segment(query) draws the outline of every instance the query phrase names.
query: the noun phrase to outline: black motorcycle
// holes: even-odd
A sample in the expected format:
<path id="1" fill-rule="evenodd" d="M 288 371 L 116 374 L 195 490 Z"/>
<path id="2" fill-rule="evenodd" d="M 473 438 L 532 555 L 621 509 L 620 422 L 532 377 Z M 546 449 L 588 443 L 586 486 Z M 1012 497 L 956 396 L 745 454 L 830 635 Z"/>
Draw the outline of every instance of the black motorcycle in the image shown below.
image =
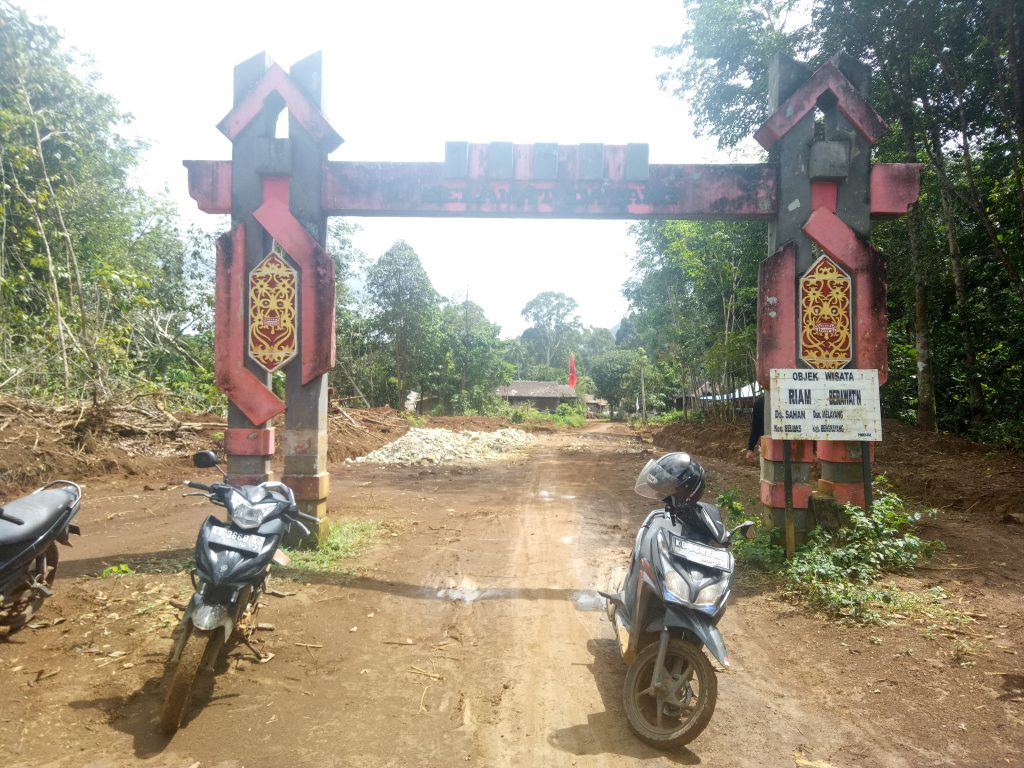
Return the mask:
<path id="1" fill-rule="evenodd" d="M 175 639 L 168 663 L 170 676 L 160 717 L 160 730 L 167 735 L 175 733 L 180 726 L 189 704 L 196 679 L 201 670 L 212 670 L 227 641 L 233 637 L 248 647 L 260 661 L 268 660 L 250 641 L 248 634 L 235 631 L 244 617 L 253 628 L 260 597 L 266 590 L 271 563 L 275 561 L 286 563 L 286 556 L 277 550 L 284 536 L 295 523 L 309 536 L 310 532 L 299 520 L 320 523 L 318 519 L 298 511 L 291 489 L 282 483 L 269 481 L 254 485 L 233 485 L 226 482 L 207 485 L 189 480 L 187 485 L 203 492 L 190 495 L 202 496 L 227 509 L 227 521 L 209 516 L 200 529 L 195 549 L 195 567 L 191 574 L 195 591 L 174 634 Z M 226 476 L 213 452 L 205 451 L 193 455 L 194 466 L 201 468 L 217 468 Z"/>
<path id="2" fill-rule="evenodd" d="M 626 574 L 615 577 L 608 593 L 603 593 L 622 657 L 628 666 L 624 687 L 624 705 L 630 725 L 644 742 L 666 750 L 694 740 L 710 722 L 717 701 L 717 678 L 703 647 L 726 669 L 731 664 L 717 624 L 724 614 L 732 586 L 734 559 L 729 547 L 733 534 L 755 535 L 755 523 L 747 521 L 728 532 L 717 506 L 699 501 L 704 487 L 704 470 L 685 453 L 674 453 L 648 463 L 640 473 L 635 490 L 643 496 L 664 500 L 665 508 L 651 512 L 639 528 Z"/>
<path id="3" fill-rule="evenodd" d="M 59 556 L 57 542 L 70 546 L 69 534 L 81 535 L 79 527 L 71 522 L 80 509 L 81 489 L 75 482 L 57 479 L 28 495 L 9 502 L 0 509 L 0 623 L 10 634 L 29 622 L 52 592 Z"/>

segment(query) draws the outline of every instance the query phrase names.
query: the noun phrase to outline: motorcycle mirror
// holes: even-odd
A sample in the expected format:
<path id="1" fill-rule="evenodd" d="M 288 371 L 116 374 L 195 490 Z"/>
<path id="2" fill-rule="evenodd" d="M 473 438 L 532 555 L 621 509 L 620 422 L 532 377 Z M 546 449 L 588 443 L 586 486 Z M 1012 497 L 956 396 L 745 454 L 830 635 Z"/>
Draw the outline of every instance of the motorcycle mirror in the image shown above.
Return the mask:
<path id="1" fill-rule="evenodd" d="M 743 524 L 743 535 L 745 539 L 752 540 L 757 537 L 756 523 L 748 521 Z"/>
<path id="2" fill-rule="evenodd" d="M 209 468 L 216 467 L 219 463 L 215 454 L 211 451 L 207 451 L 196 452 L 192 457 L 193 465 L 198 468 Z"/>

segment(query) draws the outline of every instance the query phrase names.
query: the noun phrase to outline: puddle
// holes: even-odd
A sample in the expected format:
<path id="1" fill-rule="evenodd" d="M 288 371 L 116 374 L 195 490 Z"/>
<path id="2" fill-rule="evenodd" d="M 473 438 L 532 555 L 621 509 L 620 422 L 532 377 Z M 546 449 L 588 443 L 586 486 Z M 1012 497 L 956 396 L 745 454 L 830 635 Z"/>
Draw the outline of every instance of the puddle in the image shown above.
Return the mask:
<path id="1" fill-rule="evenodd" d="M 479 588 L 467 578 L 460 583 L 450 578 L 448 587 L 441 586 L 424 590 L 424 596 L 433 596 L 438 599 L 470 605 L 481 600 L 553 599 L 563 600 L 567 594 L 577 611 L 605 611 L 605 600 L 594 590 L 549 590 L 536 590 L 513 587 Z"/>
<path id="2" fill-rule="evenodd" d="M 442 589 L 437 591 L 437 598 L 444 599 L 456 602 L 471 603 L 481 598 L 485 594 L 484 590 L 454 588 Z"/>
<path id="3" fill-rule="evenodd" d="M 581 590 L 573 593 L 571 600 L 579 611 L 601 611 L 605 609 L 605 599 L 593 590 Z"/>

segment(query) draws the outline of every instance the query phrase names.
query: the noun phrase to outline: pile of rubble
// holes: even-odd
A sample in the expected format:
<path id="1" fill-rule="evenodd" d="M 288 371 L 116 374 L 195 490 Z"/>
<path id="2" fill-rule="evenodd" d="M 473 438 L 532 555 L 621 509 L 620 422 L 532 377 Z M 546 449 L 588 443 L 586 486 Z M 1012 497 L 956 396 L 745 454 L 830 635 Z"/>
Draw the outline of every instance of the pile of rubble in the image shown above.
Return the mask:
<path id="1" fill-rule="evenodd" d="M 496 460 L 525 450 L 535 440 L 532 436 L 520 430 L 508 428 L 492 432 L 461 431 L 457 432 L 441 429 L 413 428 L 400 438 L 364 456 L 345 460 L 349 462 L 383 464 L 422 465 L 463 464 Z"/>

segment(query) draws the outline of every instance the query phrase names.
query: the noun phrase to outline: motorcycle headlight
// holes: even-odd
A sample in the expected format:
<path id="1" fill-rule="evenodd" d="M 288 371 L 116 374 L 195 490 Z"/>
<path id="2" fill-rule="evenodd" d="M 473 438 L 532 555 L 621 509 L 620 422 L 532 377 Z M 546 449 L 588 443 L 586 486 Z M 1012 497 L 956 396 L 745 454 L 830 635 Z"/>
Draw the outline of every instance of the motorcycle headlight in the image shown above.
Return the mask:
<path id="1" fill-rule="evenodd" d="M 228 506 L 232 522 L 241 529 L 251 529 L 259 527 L 267 515 L 274 510 L 276 504 L 252 504 L 243 496 L 236 492 L 232 492 L 228 500 Z"/>
<path id="2" fill-rule="evenodd" d="M 681 603 L 690 604 L 690 587 L 680 574 L 670 567 L 666 567 L 664 573 L 664 588 L 667 596 Z"/>
<path id="3" fill-rule="evenodd" d="M 722 578 L 701 590 L 693 604 L 706 610 L 709 607 L 715 607 L 726 592 L 728 585 L 728 579 Z"/>

